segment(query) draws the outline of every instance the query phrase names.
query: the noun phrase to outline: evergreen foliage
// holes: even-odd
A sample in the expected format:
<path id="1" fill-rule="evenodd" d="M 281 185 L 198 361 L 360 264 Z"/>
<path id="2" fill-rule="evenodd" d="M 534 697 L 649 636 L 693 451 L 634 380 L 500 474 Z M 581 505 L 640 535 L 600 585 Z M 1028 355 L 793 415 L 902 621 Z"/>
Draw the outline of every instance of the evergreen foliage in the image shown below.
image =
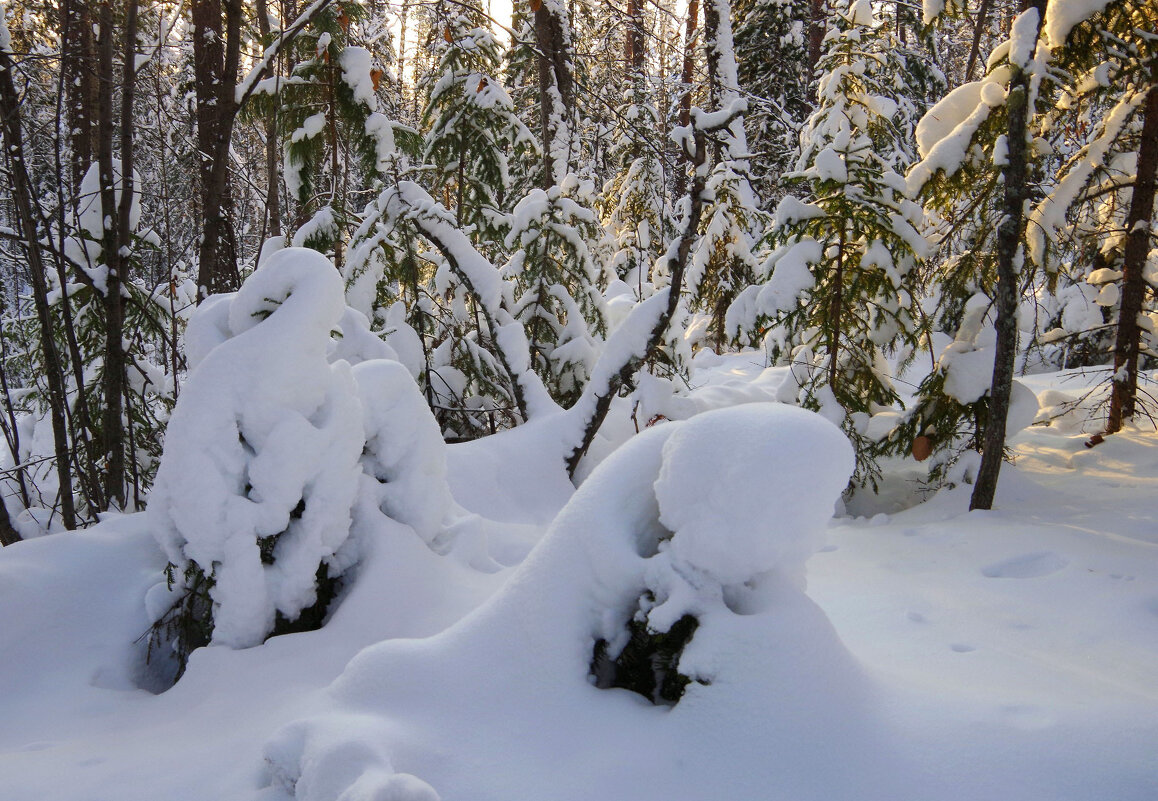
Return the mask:
<path id="1" fill-rule="evenodd" d="M 810 189 L 807 204 L 789 196 L 779 203 L 772 238 L 776 248 L 765 264 L 767 283 L 747 290 L 734 305 L 732 320 L 753 341 L 765 340 L 775 361 L 795 364 L 792 377 L 799 386 L 799 402 L 838 421 L 857 446 L 858 468 L 854 481 L 863 485 L 876 475 L 877 442 L 869 433 L 869 417 L 892 408 L 901 399 L 892 382 L 885 356 L 917 345 L 919 335 L 917 261 L 924 253 L 920 208 L 905 196 L 903 180 L 895 169 L 902 129 L 897 124 L 898 105 L 887 86 L 890 39 L 875 23 L 868 1 L 838 6 L 825 41 L 827 49 L 820 62 L 819 102 L 801 138 L 802 151 L 793 177 Z"/>

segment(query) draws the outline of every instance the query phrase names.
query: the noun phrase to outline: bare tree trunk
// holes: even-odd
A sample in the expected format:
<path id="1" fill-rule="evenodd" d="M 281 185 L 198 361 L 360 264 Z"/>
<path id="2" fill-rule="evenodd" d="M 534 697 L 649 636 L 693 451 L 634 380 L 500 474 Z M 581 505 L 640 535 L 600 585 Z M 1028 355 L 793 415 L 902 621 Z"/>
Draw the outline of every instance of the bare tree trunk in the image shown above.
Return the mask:
<path id="1" fill-rule="evenodd" d="M 991 0 L 981 0 L 974 24 L 974 31 L 969 55 L 965 73 L 965 81 L 973 81 L 973 74 L 980 52 L 980 44 L 987 22 Z"/>
<path id="2" fill-rule="evenodd" d="M 1136 174 L 1126 226 L 1127 236 L 1122 265 L 1122 292 L 1114 354 L 1114 365 L 1107 433 L 1114 433 L 1120 430 L 1124 421 L 1134 415 L 1136 406 L 1141 329 L 1138 323 L 1146 290 L 1144 269 L 1151 242 L 1158 159 L 1158 84 L 1154 84 L 1148 91 L 1142 113 L 1141 145 L 1138 152 Z"/>
<path id="3" fill-rule="evenodd" d="M 817 72 L 817 66 L 822 55 L 823 41 L 826 32 L 828 8 L 826 0 L 811 0 L 811 12 L 808 33 L 808 62 L 811 75 L 810 83 L 811 87 L 809 94 L 813 97 L 819 76 Z"/>
<path id="4" fill-rule="evenodd" d="M 236 106 L 234 95 L 240 46 L 240 5 L 238 0 L 195 0 L 191 3 L 194 44 L 194 83 L 197 101 L 197 142 L 199 153 L 199 179 L 203 218 L 198 269 L 199 299 L 206 295 L 236 289 L 239 284 L 236 247 L 232 225 L 232 197 L 227 160 Z"/>
<path id="5" fill-rule="evenodd" d="M 93 160 L 95 111 L 98 91 L 96 74 L 92 16 L 87 0 L 64 0 L 62 8 L 63 45 L 61 69 L 67 102 L 71 150 L 70 177 L 74 195 L 79 188 L 81 180 Z"/>
<path id="6" fill-rule="evenodd" d="M 1026 200 L 1029 196 L 1029 151 L 1027 139 L 1030 81 L 1027 73 L 1015 64 L 1006 103 L 1008 155 L 1003 171 L 1004 193 L 1001 222 L 997 231 L 996 248 L 998 283 L 996 289 L 996 332 L 995 357 L 983 443 L 983 453 L 970 503 L 970 509 L 991 509 L 1005 449 L 1006 425 L 1012 386 L 1018 334 L 1016 316 L 1020 293 L 1020 277 L 1018 273 L 1018 255 L 1024 241 Z M 1038 35 L 1048 0 L 1035 0 L 1025 8 L 1037 8 L 1038 15 L 1034 38 Z"/>
<path id="7" fill-rule="evenodd" d="M 838 376 L 841 324 L 841 319 L 843 311 L 844 273 L 844 260 L 846 231 L 842 223 L 839 239 L 837 263 L 832 291 L 832 296 L 829 302 L 829 321 L 828 342 L 829 354 L 828 381 L 829 387 L 836 391 Z"/>
<path id="8" fill-rule="evenodd" d="M 134 191 L 132 175 L 133 122 L 132 115 L 136 77 L 135 69 L 137 13 L 136 0 L 126 0 L 124 29 L 122 33 L 122 67 L 120 119 L 120 199 L 116 198 L 118 177 L 114 168 L 113 67 L 113 16 L 111 0 L 103 0 L 100 11 L 99 58 L 100 96 L 97 157 L 100 180 L 102 213 L 105 219 L 102 253 L 107 271 L 106 287 L 103 294 L 105 318 L 105 342 L 102 381 L 103 406 L 101 424 L 104 500 L 108 507 L 124 508 L 126 500 L 124 402 L 127 360 L 124 348 L 124 303 L 121 287 L 127 281 L 131 243 L 130 214 Z M 110 225 L 111 209 L 117 212 Z"/>
<path id="9" fill-rule="evenodd" d="M 70 530 L 76 528 L 76 521 L 71 474 L 69 468 L 69 443 L 66 424 L 67 399 L 63 379 L 64 372 L 54 339 L 39 232 L 44 218 L 36 203 L 26 164 L 19 106 L 20 98 L 14 83 L 15 66 L 8 51 L 0 49 L 0 117 L 8 160 L 13 200 L 26 245 L 29 277 L 33 290 L 34 303 L 40 328 L 54 449 L 63 524 Z"/>
<path id="10" fill-rule="evenodd" d="M 7 509 L 2 497 L 0 497 L 0 547 L 11 545 L 21 540 L 20 536 L 13 525 Z"/>
<path id="11" fill-rule="evenodd" d="M 57 246 L 53 254 L 59 286 L 68 286 L 68 272 L 63 255 L 65 240 L 70 229 L 78 227 L 77 213 L 81 203 L 80 188 L 82 180 L 93 162 L 96 118 L 99 102 L 92 15 L 86 0 L 65 0 L 61 13 L 62 63 L 59 81 L 57 132 L 55 150 L 58 207 L 56 213 L 58 225 Z M 64 293 L 58 302 L 77 401 L 66 419 L 73 447 L 71 456 L 80 489 L 91 509 L 105 508 L 97 465 L 100 461 L 98 434 L 90 412 L 84 368 L 85 363 L 76 333 L 70 296 Z M 64 137 L 60 135 L 61 105 L 67 109 L 63 117 L 69 128 L 68 138 L 71 146 L 69 180 L 65 181 L 61 147 Z M 92 279 L 84 270 L 78 269 L 74 272 L 78 279 L 92 288 Z"/>
<path id="12" fill-rule="evenodd" d="M 625 39 L 625 62 L 629 70 L 632 81 L 637 80 L 643 73 L 645 54 L 645 41 L 643 25 L 641 0 L 628 0 L 627 7 L 627 29 Z"/>
<path id="13" fill-rule="evenodd" d="M 684 44 L 684 56 L 681 74 L 681 84 L 683 89 L 679 102 L 679 125 L 686 128 L 690 123 L 690 115 L 695 62 L 695 42 L 697 34 L 699 11 L 699 0 L 689 0 L 687 14 Z M 691 159 L 684 153 L 680 164 L 674 171 L 673 192 L 675 197 L 685 196 L 687 185 L 687 177 L 683 164 Z"/>
<path id="14" fill-rule="evenodd" d="M 276 237 L 282 234 L 281 219 L 277 121 L 279 101 L 275 95 L 274 112 L 265 119 L 266 157 L 266 201 L 265 218 L 268 222 L 268 235 Z M 269 22 L 267 0 L 257 0 L 257 15 L 262 41 L 268 43 L 271 32 Z M 272 62 L 266 76 L 271 78 L 278 70 Z"/>

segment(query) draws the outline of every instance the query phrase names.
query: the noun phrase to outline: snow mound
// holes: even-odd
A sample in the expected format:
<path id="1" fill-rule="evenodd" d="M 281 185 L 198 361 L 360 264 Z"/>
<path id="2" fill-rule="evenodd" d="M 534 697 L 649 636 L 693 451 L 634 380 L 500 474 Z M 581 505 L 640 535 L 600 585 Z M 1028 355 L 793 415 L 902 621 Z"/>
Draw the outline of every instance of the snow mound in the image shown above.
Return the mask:
<path id="1" fill-rule="evenodd" d="M 680 563 L 695 567 L 724 584 L 741 583 L 756 574 L 775 569 L 798 584 L 803 582 L 804 562 L 816 550 L 815 536 L 833 512 L 832 503 L 842 492 L 854 467 L 854 452 L 842 432 L 818 416 L 791 407 L 748 404 L 724 414 L 706 414 L 693 418 L 670 438 L 664 449 L 664 465 L 655 484 L 661 522 L 675 533 L 669 546 Z M 714 477 L 705 487 L 704 475 Z"/>
<path id="2" fill-rule="evenodd" d="M 776 798 L 893 797 L 865 751 L 873 749 L 866 682 L 820 610 L 800 591 L 804 559 L 852 470 L 852 449 L 836 428 L 808 411 L 754 403 L 645 430 L 597 467 L 557 517 L 547 534 L 495 597 L 457 625 L 430 639 L 382 642 L 359 653 L 328 692 L 338 712 L 291 723 L 266 744 L 272 782 L 304 801 L 389 797 L 401 774 L 420 777 L 443 799 L 711 798 L 725 782 L 732 797 Z M 612 653 L 626 646 L 628 623 L 640 615 L 659 633 L 665 618 L 693 613 L 700 622 L 677 667 L 693 678 L 678 704 L 664 712 L 631 692 L 598 689 L 592 660 L 600 642 Z M 405 798 L 427 798 L 427 786 L 409 778 Z M 731 559 L 706 543 L 713 536 L 741 555 Z M 832 752 L 840 753 L 845 769 L 829 771 Z M 807 452 L 823 467 L 798 465 Z M 559 776 L 580 776 L 583 782 L 559 782 Z"/>
<path id="3" fill-rule="evenodd" d="M 319 590 L 358 561 L 358 548 L 350 533 L 356 510 L 363 517 L 372 509 L 413 527 L 429 543 L 437 533 L 449 503 L 444 446 L 435 423 L 407 369 L 391 359 L 393 351 L 370 331 L 365 317 L 345 305 L 342 279 L 327 259 L 311 249 L 289 248 L 274 252 L 235 294 L 207 301 L 191 323 L 197 361 L 173 414 L 147 515 L 173 567 L 168 577 L 149 594 L 150 614 L 156 621 L 175 609 L 187 592 L 206 586 L 212 605 L 212 642 L 238 648 L 260 644 L 280 621 L 292 622 L 320 602 Z"/>

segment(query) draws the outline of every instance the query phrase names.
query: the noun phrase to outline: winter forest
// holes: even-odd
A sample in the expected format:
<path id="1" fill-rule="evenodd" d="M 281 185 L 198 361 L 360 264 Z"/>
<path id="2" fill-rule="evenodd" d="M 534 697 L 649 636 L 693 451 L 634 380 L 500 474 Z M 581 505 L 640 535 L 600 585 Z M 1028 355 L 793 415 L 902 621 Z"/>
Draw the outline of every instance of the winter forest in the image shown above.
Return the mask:
<path id="1" fill-rule="evenodd" d="M 0 796 L 13 801 L 514 801 L 589 799 L 797 801 L 1150 800 L 1158 780 L 1158 513 L 1158 227 L 1158 3 L 1139 0 L 513 0 L 1 0 L 0 5 L 0 731 Z"/>

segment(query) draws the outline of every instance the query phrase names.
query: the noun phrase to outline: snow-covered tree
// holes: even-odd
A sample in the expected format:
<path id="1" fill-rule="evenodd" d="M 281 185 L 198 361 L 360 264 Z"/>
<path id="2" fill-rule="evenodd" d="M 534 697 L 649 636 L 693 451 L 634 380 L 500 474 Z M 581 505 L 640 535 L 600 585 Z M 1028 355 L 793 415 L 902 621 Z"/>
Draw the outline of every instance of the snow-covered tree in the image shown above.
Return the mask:
<path id="1" fill-rule="evenodd" d="M 1022 292 L 1032 273 L 1026 248 L 1026 209 L 1034 191 L 1034 167 L 1040 153 L 1031 140 L 1035 116 L 1047 100 L 1046 57 L 1038 42 L 1044 3 L 1028 7 L 1012 23 L 1009 39 L 991 53 L 985 78 L 954 89 L 925 115 L 916 131 L 921 159 L 907 174 L 908 191 L 921 194 L 942 225 L 941 245 L 945 258 L 934 278 L 938 291 L 937 325 L 947 331 L 954 342 L 940 354 L 934 354 L 935 368 L 919 388 L 916 408 L 909 414 L 903 438 L 944 455 L 959 453 L 963 441 L 982 450 L 971 507 L 990 508 L 1006 440 L 1017 391 L 1013 376 L 1018 336 L 1016 316 Z M 992 311 L 977 313 L 978 294 L 991 298 Z M 993 365 L 988 387 L 978 363 L 987 360 Z M 951 462 L 952 455 L 937 458 Z"/>
<path id="2" fill-rule="evenodd" d="M 511 214 L 506 246 L 512 255 L 503 268 L 504 275 L 513 280 L 515 296 L 511 312 L 523 324 L 531 349 L 534 367 L 557 402 L 568 406 L 582 391 L 598 353 L 598 344 L 606 333 L 605 309 L 601 292 L 603 274 L 591 247 L 604 233 L 590 206 L 591 187 L 571 177 L 561 186 L 532 191 L 517 204 Z"/>
<path id="3" fill-rule="evenodd" d="M 359 558 L 355 536 L 379 513 L 410 526 L 428 544 L 438 532 L 448 504 L 441 437 L 408 371 L 394 360 L 395 353 L 368 329 L 365 318 L 344 305 L 342 280 L 328 261 L 311 249 L 287 248 L 270 256 L 235 295 L 218 295 L 203 304 L 189 326 L 188 345 L 193 371 L 175 409 L 148 514 L 155 535 L 169 558 L 166 581 L 156 586 L 147 599 L 153 621 L 151 648 L 179 674 L 192 650 L 210 642 L 236 648 L 255 646 L 271 635 L 319 627 L 345 573 Z"/>
<path id="4" fill-rule="evenodd" d="M 478 19 L 466 14 L 455 14 L 447 21 L 442 39 L 438 40 L 439 64 L 428 80 L 432 83 L 423 115 L 424 135 L 423 170 L 432 176 L 428 183 L 436 195 L 445 195 L 448 207 L 455 211 L 460 225 L 473 228 L 473 240 L 492 254 L 503 235 L 505 207 L 510 195 L 510 160 L 534 158 L 536 138 L 517 116 L 511 99 L 497 77 L 501 59 L 500 46 L 493 33 Z"/>
<path id="5" fill-rule="evenodd" d="M 772 239 L 777 248 L 765 263 L 766 283 L 748 288 L 733 306 L 730 325 L 742 328 L 753 342 L 763 337 L 775 359 L 795 364 L 786 392 L 799 385 L 799 401 L 838 421 L 858 446 L 858 482 L 863 484 L 874 475 L 875 437 L 868 432 L 870 416 L 893 407 L 899 400 L 885 356 L 918 340 L 917 261 L 925 252 L 920 208 L 906 197 L 903 178 L 895 171 L 900 131 L 896 123 L 897 104 L 888 91 L 889 39 L 877 26 L 868 0 L 836 8 L 822 59 L 817 106 L 801 138 L 802 153 L 793 176 L 809 188 L 809 203 L 788 196 L 779 204 Z"/>
<path id="6" fill-rule="evenodd" d="M 1071 243 L 1070 285 L 1091 287 L 1081 298 L 1105 313 L 1084 316 L 1094 330 L 1055 328 L 1051 334 L 1103 358 L 1113 336 L 1113 369 L 1106 432 L 1116 432 L 1137 409 L 1139 357 L 1155 356 L 1153 309 L 1146 304 L 1152 298 L 1148 262 L 1155 242 L 1151 230 L 1158 159 L 1158 43 L 1153 35 L 1158 16 L 1153 4 L 1119 0 L 1095 8 L 1057 4 L 1048 9 L 1043 28 L 1057 69 L 1069 78 L 1058 104 L 1045 115 L 1043 132 L 1066 157 L 1051 190 L 1030 212 L 1030 253 L 1036 263 L 1047 264 L 1054 241 Z"/>
<path id="7" fill-rule="evenodd" d="M 768 221 L 758 208 L 749 179 L 749 157 L 744 121 L 747 102 L 741 97 L 731 25 L 731 12 L 728 0 L 710 0 L 704 7 L 704 40 L 710 100 L 715 114 L 730 121 L 717 135 L 711 149 L 712 169 L 705 187 L 707 194 L 698 231 L 699 235 L 685 279 L 691 305 L 707 315 L 714 346 L 718 349 L 725 347 L 732 338 L 726 330 L 726 311 L 733 301 L 754 279 L 760 263 L 753 252 L 758 234 Z"/>
<path id="8" fill-rule="evenodd" d="M 340 269 L 346 237 L 357 222 L 356 193 L 366 189 L 383 167 L 383 154 L 394 146 L 390 121 L 382 114 L 377 93 L 385 72 L 368 49 L 353 43 L 357 23 L 365 17 L 365 8 L 357 3 L 340 3 L 322 8 L 293 42 L 297 62 L 288 79 L 267 79 L 261 84 L 279 106 L 278 119 L 284 136 L 286 159 L 283 178 L 299 209 L 292 235 L 293 244 L 332 254 Z"/>
<path id="9" fill-rule="evenodd" d="M 745 0 L 735 3 L 735 43 L 739 83 L 750 100 L 745 120 L 751 148 L 756 157 L 752 161 L 752 182 L 764 203 L 770 203 L 784 192 L 782 175 L 792 169 L 797 153 L 800 132 L 811 110 L 812 69 L 808 57 L 807 27 L 811 11 L 810 0 Z"/>

